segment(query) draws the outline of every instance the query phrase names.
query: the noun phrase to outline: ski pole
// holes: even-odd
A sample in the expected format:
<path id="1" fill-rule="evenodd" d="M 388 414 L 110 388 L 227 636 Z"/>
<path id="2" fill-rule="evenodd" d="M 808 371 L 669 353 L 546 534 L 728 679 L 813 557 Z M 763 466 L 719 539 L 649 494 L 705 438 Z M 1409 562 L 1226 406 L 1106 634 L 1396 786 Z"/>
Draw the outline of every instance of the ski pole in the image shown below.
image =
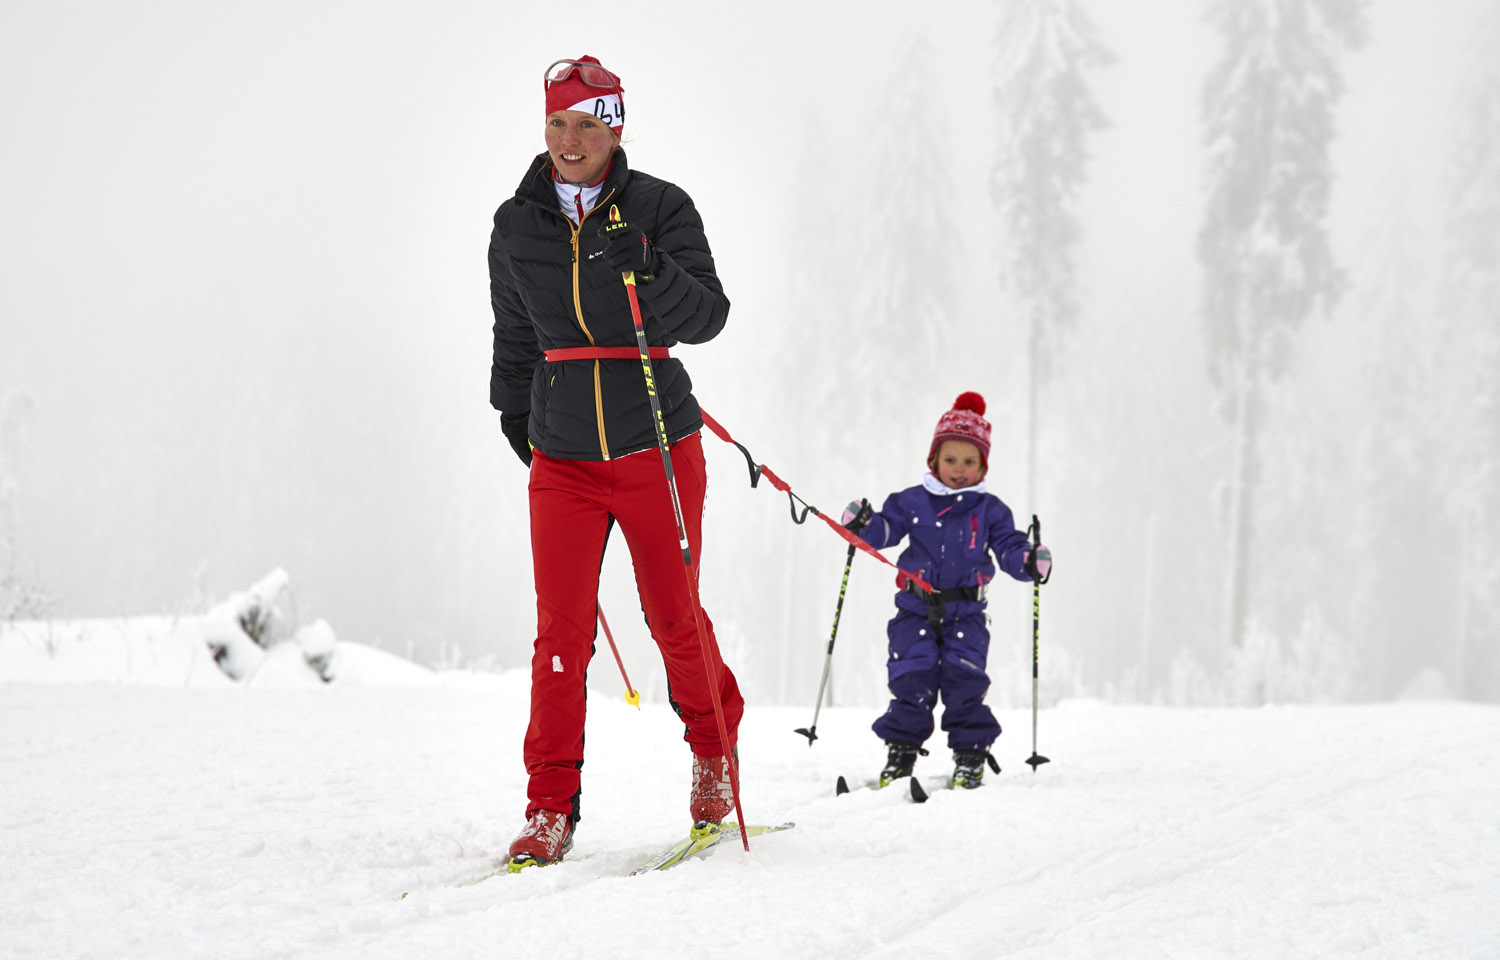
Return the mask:
<path id="1" fill-rule="evenodd" d="M 714 667 L 693 572 L 693 561 L 674 473 L 664 418 L 655 387 L 655 380 L 636 289 L 635 271 L 625 271 L 622 275 L 630 307 L 652 416 L 677 528 L 678 540 L 684 563 L 683 568 L 693 612 L 722 748 L 730 776 L 731 790 L 738 822 L 743 825 L 745 821 L 741 805 L 737 760 L 729 745 L 719 688 L 719 678 Z M 611 205 L 608 218 L 612 224 L 623 224 L 617 205 Z M 743 849 L 749 850 L 748 831 L 741 830 Z"/>
<path id="2" fill-rule="evenodd" d="M 798 728 L 795 732 L 808 738 L 810 747 L 816 739 L 816 726 L 831 667 L 831 660 L 850 573 L 857 548 L 852 543 L 848 548 L 846 562 L 829 641 L 812 723 L 809 728 Z"/>
<path id="3" fill-rule="evenodd" d="M 1039 588 L 1046 580 L 1036 575 L 1033 565 L 1032 579 L 1033 583 L 1033 658 L 1032 681 L 1033 745 L 1033 754 L 1026 762 L 1032 767 L 1034 774 L 1040 765 L 1050 762 L 1048 758 L 1037 753 L 1038 695 L 1039 673 Z M 1029 541 L 1034 531 L 1035 537 L 1033 549 L 1041 544 L 1040 523 L 1039 518 L 1034 513 L 1032 524 L 1027 533 Z M 1050 579 L 1050 571 L 1046 579 Z"/>
<path id="4" fill-rule="evenodd" d="M 640 695 L 638 691 L 634 689 L 630 682 L 620 654 L 613 639 L 610 629 L 600 606 L 596 604 L 597 616 L 618 666 L 625 684 L 626 692 L 625 698 L 629 704 L 639 709 Z"/>

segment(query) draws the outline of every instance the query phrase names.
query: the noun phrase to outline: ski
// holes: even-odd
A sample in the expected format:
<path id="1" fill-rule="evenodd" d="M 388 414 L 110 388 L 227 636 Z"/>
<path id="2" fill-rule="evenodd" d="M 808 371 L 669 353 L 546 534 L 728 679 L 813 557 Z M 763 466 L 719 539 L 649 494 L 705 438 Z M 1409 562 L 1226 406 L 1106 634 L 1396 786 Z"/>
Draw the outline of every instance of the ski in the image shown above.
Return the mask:
<path id="1" fill-rule="evenodd" d="M 504 867 L 495 873 L 503 872 L 511 874 L 520 873 L 524 868 L 539 866 L 548 866 L 562 861 L 562 857 L 553 860 L 541 861 L 528 854 L 522 854 L 508 860 Z"/>
<path id="2" fill-rule="evenodd" d="M 686 839 L 655 855 L 629 874 L 634 875 L 646 872 L 669 869 L 688 859 L 705 853 L 722 842 L 741 839 L 741 829 L 733 822 L 695 824 Z M 528 866 L 549 866 L 563 861 L 563 857 L 543 864 L 528 857 L 504 861 L 472 877 L 456 881 L 455 885 L 461 887 L 476 886 L 496 877 L 520 872 Z M 775 825 L 753 825 L 746 827 L 744 833 L 754 836 L 792 829 L 796 824 L 788 822 Z M 406 899 L 413 891 L 403 891 L 399 899 Z"/>
<path id="3" fill-rule="evenodd" d="M 509 872 L 509 861 L 502 861 L 498 867 L 492 867 L 477 875 L 469 878 L 453 881 L 454 885 L 460 887 L 476 886 L 495 877 L 504 875 Z M 412 890 L 402 892 L 399 899 L 404 900 L 411 896 Z"/>
<path id="4" fill-rule="evenodd" d="M 837 779 L 835 788 L 836 796 L 841 796 L 851 792 L 855 789 L 879 789 L 879 781 L 874 779 L 869 779 L 856 782 L 855 786 L 851 788 L 845 777 L 841 775 Z"/>
<path id="5" fill-rule="evenodd" d="M 913 777 L 910 784 L 909 797 L 914 803 L 925 803 L 929 798 L 929 790 L 924 788 L 918 779 Z M 944 789 L 952 789 L 953 785 L 951 779 L 947 779 L 931 786 L 932 793 Z"/>
<path id="6" fill-rule="evenodd" d="M 851 785 L 845 777 L 839 776 L 835 786 L 836 797 L 859 790 L 881 790 L 899 786 L 904 781 L 909 781 L 909 787 L 896 790 L 916 802 L 925 802 L 929 793 L 936 790 L 952 788 L 951 777 L 929 777 L 925 789 L 919 778 L 913 776 L 898 778 L 886 786 L 882 786 L 878 778 L 857 780 Z"/>
<path id="7" fill-rule="evenodd" d="M 913 776 L 910 787 L 910 798 L 917 803 L 925 803 L 929 798 L 929 791 L 959 788 L 959 784 L 955 783 L 952 776 L 931 784 L 925 789 L 918 779 Z M 984 755 L 984 762 L 997 774 L 1001 773 L 1001 768 L 994 756 L 986 751 Z M 972 786 L 965 785 L 964 789 L 974 789 L 981 785 L 976 781 Z M 982 776 L 982 766 L 980 772 Z"/>
<path id="8" fill-rule="evenodd" d="M 685 860 L 699 855 L 728 840 L 739 840 L 743 835 L 754 836 L 791 829 L 796 824 L 789 822 L 777 825 L 750 825 L 741 830 L 738 824 L 731 822 L 719 823 L 699 823 L 694 825 L 686 839 L 675 844 L 652 857 L 635 870 L 632 875 L 668 869 L 681 863 Z"/>

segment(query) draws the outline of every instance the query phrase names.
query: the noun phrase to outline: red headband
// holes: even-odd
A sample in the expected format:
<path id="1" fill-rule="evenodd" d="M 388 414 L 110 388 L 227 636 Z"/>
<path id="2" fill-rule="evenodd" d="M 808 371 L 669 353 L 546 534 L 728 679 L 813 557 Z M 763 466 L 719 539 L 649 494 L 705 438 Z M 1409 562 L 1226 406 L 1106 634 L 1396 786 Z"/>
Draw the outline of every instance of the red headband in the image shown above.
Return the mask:
<path id="1" fill-rule="evenodd" d="M 623 89 L 618 76 L 604 68 L 596 58 L 586 55 L 574 61 L 559 61 L 553 64 L 544 80 L 546 115 L 563 110 L 572 110 L 591 114 L 599 118 L 618 135 L 622 134 L 624 120 Z M 560 74 L 560 79 L 549 79 Z"/>

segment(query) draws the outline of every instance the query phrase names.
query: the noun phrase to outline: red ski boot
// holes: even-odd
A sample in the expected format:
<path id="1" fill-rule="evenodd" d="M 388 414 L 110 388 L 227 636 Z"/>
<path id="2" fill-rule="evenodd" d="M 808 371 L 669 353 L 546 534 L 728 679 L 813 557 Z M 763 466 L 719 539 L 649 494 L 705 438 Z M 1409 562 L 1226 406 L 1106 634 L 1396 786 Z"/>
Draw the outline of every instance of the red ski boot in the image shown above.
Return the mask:
<path id="1" fill-rule="evenodd" d="M 510 845 L 507 872 L 515 873 L 528 866 L 550 864 L 562 858 L 573 847 L 573 825 L 568 814 L 544 809 L 539 809 L 531 814 L 525 827 Z"/>
<path id="2" fill-rule="evenodd" d="M 694 754 L 690 800 L 690 813 L 694 822 L 721 822 L 734 810 L 734 804 L 729 765 L 725 756 L 704 757 Z"/>

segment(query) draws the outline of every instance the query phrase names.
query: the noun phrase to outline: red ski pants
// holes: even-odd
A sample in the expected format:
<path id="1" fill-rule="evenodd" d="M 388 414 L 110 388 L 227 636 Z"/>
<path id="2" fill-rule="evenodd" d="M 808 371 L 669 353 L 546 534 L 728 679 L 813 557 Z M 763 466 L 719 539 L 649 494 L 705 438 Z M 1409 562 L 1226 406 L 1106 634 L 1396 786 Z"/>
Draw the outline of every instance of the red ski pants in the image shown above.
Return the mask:
<path id="1" fill-rule="evenodd" d="M 646 622 L 663 656 L 672 704 L 686 725 L 685 739 L 696 755 L 717 756 L 723 754 L 665 471 L 659 451 L 650 450 L 611 461 L 558 460 L 535 451 L 529 483 L 532 548 L 539 623 L 533 654 L 530 722 L 524 742 L 524 759 L 529 777 L 527 817 L 538 808 L 575 814 L 583 758 L 586 671 L 594 649 L 599 573 L 612 517 L 630 550 Z M 694 563 L 691 573 L 696 594 L 706 473 L 701 441 L 697 433 L 674 444 L 670 456 Z M 702 618 L 716 675 L 731 750 L 744 705 L 734 677 L 722 661 L 707 613 Z"/>

